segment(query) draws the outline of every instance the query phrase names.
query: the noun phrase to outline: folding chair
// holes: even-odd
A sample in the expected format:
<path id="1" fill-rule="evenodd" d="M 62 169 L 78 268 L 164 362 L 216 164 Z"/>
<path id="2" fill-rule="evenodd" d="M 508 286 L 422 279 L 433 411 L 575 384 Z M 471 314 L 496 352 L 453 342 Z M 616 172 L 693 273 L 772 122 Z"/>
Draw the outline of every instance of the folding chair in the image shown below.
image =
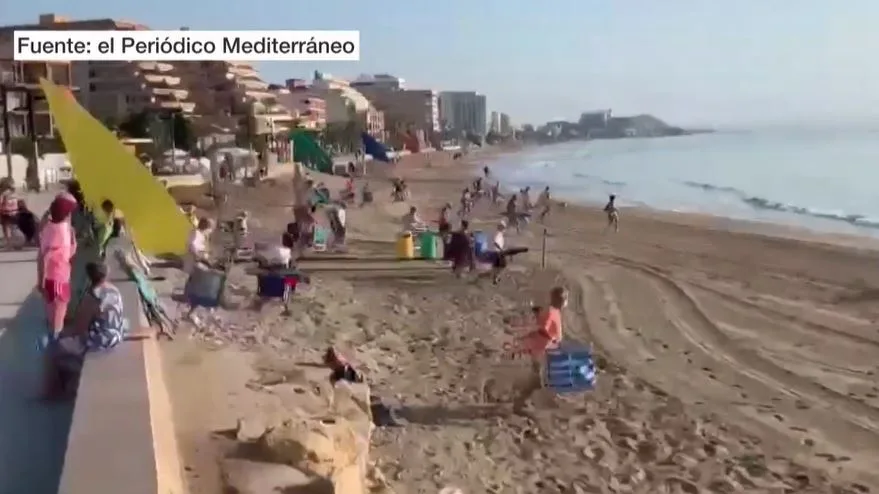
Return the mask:
<path id="1" fill-rule="evenodd" d="M 316 225 L 314 228 L 312 242 L 312 250 L 315 252 L 323 252 L 327 251 L 329 242 L 329 232 L 326 228 Z"/>
<path id="2" fill-rule="evenodd" d="M 591 348 L 581 345 L 563 343 L 559 348 L 548 351 L 546 355 L 546 362 L 543 377 L 543 386 L 557 393 L 573 393 L 594 390 L 596 379 L 596 371 Z"/>

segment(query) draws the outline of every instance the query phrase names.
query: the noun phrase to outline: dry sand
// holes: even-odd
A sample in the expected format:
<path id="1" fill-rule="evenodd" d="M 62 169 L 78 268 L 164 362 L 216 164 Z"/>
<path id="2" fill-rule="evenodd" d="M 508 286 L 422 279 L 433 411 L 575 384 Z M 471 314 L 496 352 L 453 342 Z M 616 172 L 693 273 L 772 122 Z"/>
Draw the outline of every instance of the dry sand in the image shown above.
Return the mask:
<path id="1" fill-rule="evenodd" d="M 568 206 L 556 208 L 547 222 L 548 267 L 539 268 L 542 225 L 533 224 L 521 235 L 509 234 L 508 244 L 532 246 L 532 253 L 517 257 L 500 287 L 476 279 L 457 280 L 446 270 L 425 264 L 327 260 L 302 263 L 314 275 L 314 285 L 296 296 L 291 317 L 284 317 L 276 306 L 257 312 L 245 309 L 254 282 L 234 275 L 223 329 L 167 344 L 165 354 L 177 422 L 192 493 L 222 492 L 220 458 L 232 451 L 236 441 L 219 432 L 234 430 L 237 422 L 276 423 L 297 400 L 297 391 L 282 392 L 271 384 L 296 381 L 327 343 L 341 346 L 367 372 L 375 394 L 400 407 L 406 426 L 375 430 L 372 457 L 398 493 L 433 493 L 452 485 L 467 493 L 524 493 L 877 492 L 879 488 L 879 325 L 879 274 L 871 270 L 879 258 L 866 241 L 825 237 L 768 226 L 640 210 L 623 210 L 621 233 L 602 235 L 604 217 L 599 209 Z M 546 291 L 555 283 L 564 283 L 573 293 L 565 317 L 565 338 L 594 344 L 602 372 L 595 392 L 562 397 L 540 393 L 527 417 L 510 414 L 505 402 L 522 366 L 501 359 L 501 346 L 518 334 L 530 300 L 543 302 Z M 385 180 L 375 179 L 376 205 L 349 209 L 350 253 L 365 260 L 394 255 L 393 242 L 407 204 L 389 204 Z M 441 202 L 454 201 L 472 169 L 436 155 L 428 168 L 414 158 L 395 167 L 411 185 L 414 201 L 431 220 Z M 238 192 L 232 201 L 251 210 L 260 233 L 275 238 L 289 216 L 290 185 L 280 181 Z M 477 225 L 488 229 L 499 219 L 499 209 L 480 206 Z"/>

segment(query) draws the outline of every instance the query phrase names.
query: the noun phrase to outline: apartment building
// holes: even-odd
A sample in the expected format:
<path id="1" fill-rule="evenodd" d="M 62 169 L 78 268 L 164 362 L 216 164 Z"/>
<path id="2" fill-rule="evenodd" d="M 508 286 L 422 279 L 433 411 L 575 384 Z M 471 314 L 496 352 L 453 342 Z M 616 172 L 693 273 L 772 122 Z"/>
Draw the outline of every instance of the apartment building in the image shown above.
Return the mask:
<path id="1" fill-rule="evenodd" d="M 368 133 L 381 140 L 385 137 L 385 114 L 376 108 L 368 98 L 351 86 L 349 82 L 315 71 L 315 76 L 310 86 L 311 94 L 324 100 L 326 105 L 326 119 L 328 124 L 349 122 L 353 118 L 361 122 Z"/>
<path id="2" fill-rule="evenodd" d="M 496 111 L 492 111 L 490 114 L 489 125 L 489 132 L 500 134 L 500 113 Z"/>
<path id="3" fill-rule="evenodd" d="M 106 62 L 84 61 L 69 63 L 72 85 L 79 88 L 77 96 L 84 107 L 100 120 L 117 122 L 131 113 L 144 110 L 181 112 L 189 114 L 195 112 L 195 105 L 189 97 L 189 90 L 184 87 L 173 63 L 143 62 Z M 76 21 L 53 14 L 39 15 L 38 22 L 34 24 L 0 27 L 0 40 L 11 39 L 16 29 L 93 30 L 147 30 L 146 26 L 132 22 L 115 20 L 107 18 Z"/>
<path id="4" fill-rule="evenodd" d="M 256 69 L 250 63 L 229 61 L 178 62 L 177 71 L 183 80 L 185 86 L 191 89 L 191 97 L 196 106 L 197 113 L 203 117 L 222 116 L 237 118 L 252 114 L 258 114 L 260 118 L 273 133 L 292 126 L 294 115 L 288 108 L 279 101 L 276 92 L 270 89 L 270 84 L 264 81 Z"/>
<path id="5" fill-rule="evenodd" d="M 511 119 L 509 115 L 505 113 L 500 113 L 499 120 L 499 133 L 502 135 L 512 135 L 513 131 Z"/>
<path id="6" fill-rule="evenodd" d="M 327 109 L 325 100 L 312 93 L 311 89 L 307 85 L 301 84 L 291 84 L 291 80 L 287 80 L 288 86 L 274 91 L 279 102 L 291 112 L 298 123 L 298 127 L 315 130 L 319 130 L 325 128 L 327 120 L 326 115 Z"/>
<path id="7" fill-rule="evenodd" d="M 281 106 L 251 64 L 234 62 L 71 62 L 72 84 L 80 88 L 77 99 L 96 117 L 105 121 L 118 121 L 131 113 L 140 111 L 179 112 L 206 117 L 233 117 L 252 113 L 255 108 L 266 113 L 265 118 L 271 125 L 284 126 L 292 121 L 291 113 Z M 40 15 L 37 24 L 0 27 L 0 39 L 11 38 L 15 29 L 91 30 L 148 30 L 146 25 L 107 18 L 75 21 L 53 14 Z"/>
<path id="8" fill-rule="evenodd" d="M 388 74 L 375 74 L 373 75 L 363 74 L 350 83 L 352 87 L 359 87 L 368 86 L 391 90 L 401 90 L 406 89 L 404 79 Z"/>
<path id="9" fill-rule="evenodd" d="M 42 137 L 54 137 L 54 121 L 39 86 L 39 78 L 45 78 L 61 86 L 72 87 L 71 63 L 67 62 L 22 62 L 13 60 L 13 45 L 11 33 L 0 32 L 0 80 L 5 98 L 0 97 L 0 110 L 5 112 L 8 129 L 3 131 L 4 122 L 0 121 L 0 137 L 7 135 L 11 138 L 25 137 L 31 134 L 28 115 L 28 106 L 32 104 L 33 114 L 33 134 Z"/>
<path id="10" fill-rule="evenodd" d="M 439 111 L 438 94 L 432 90 L 426 90 L 404 89 L 403 80 L 386 74 L 379 74 L 374 76 L 364 76 L 351 83 L 351 87 L 355 88 L 370 100 L 376 108 L 384 112 L 386 122 L 392 122 L 398 131 L 422 130 L 427 134 L 432 134 L 441 130 Z"/>
<path id="11" fill-rule="evenodd" d="M 485 135 L 487 128 L 487 100 L 485 95 L 470 91 L 447 91 L 440 93 L 439 98 L 440 116 L 441 124 L 444 130 L 456 132 L 466 132 L 478 135 Z"/>

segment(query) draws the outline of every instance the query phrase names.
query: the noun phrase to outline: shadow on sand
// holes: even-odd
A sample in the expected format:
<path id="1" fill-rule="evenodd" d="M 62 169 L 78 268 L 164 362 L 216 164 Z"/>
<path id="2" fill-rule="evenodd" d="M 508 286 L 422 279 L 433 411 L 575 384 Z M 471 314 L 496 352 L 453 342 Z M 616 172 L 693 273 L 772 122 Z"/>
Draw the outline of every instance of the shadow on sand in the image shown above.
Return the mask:
<path id="1" fill-rule="evenodd" d="M 38 294 L 32 293 L 24 302 L 6 330 L 0 337 L 0 494 L 55 494 L 58 490 L 73 410 L 73 403 L 46 404 L 39 399 L 42 385 L 42 356 L 37 344 L 41 332 L 47 331 L 42 300 Z"/>

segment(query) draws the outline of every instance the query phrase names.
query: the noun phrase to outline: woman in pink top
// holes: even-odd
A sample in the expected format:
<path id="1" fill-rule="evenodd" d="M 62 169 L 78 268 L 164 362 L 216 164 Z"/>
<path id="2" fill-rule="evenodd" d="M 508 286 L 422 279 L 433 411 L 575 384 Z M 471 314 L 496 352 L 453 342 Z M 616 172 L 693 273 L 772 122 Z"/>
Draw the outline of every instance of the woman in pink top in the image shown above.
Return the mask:
<path id="1" fill-rule="evenodd" d="M 76 249 L 76 239 L 70 220 L 71 215 L 77 206 L 76 202 L 67 197 L 58 196 L 52 203 L 49 209 L 49 220 L 43 227 L 40 233 L 40 251 L 39 276 L 40 288 L 46 303 L 46 310 L 54 335 L 58 334 L 63 328 L 67 307 L 71 294 L 70 281 L 72 268 L 71 261 Z"/>

